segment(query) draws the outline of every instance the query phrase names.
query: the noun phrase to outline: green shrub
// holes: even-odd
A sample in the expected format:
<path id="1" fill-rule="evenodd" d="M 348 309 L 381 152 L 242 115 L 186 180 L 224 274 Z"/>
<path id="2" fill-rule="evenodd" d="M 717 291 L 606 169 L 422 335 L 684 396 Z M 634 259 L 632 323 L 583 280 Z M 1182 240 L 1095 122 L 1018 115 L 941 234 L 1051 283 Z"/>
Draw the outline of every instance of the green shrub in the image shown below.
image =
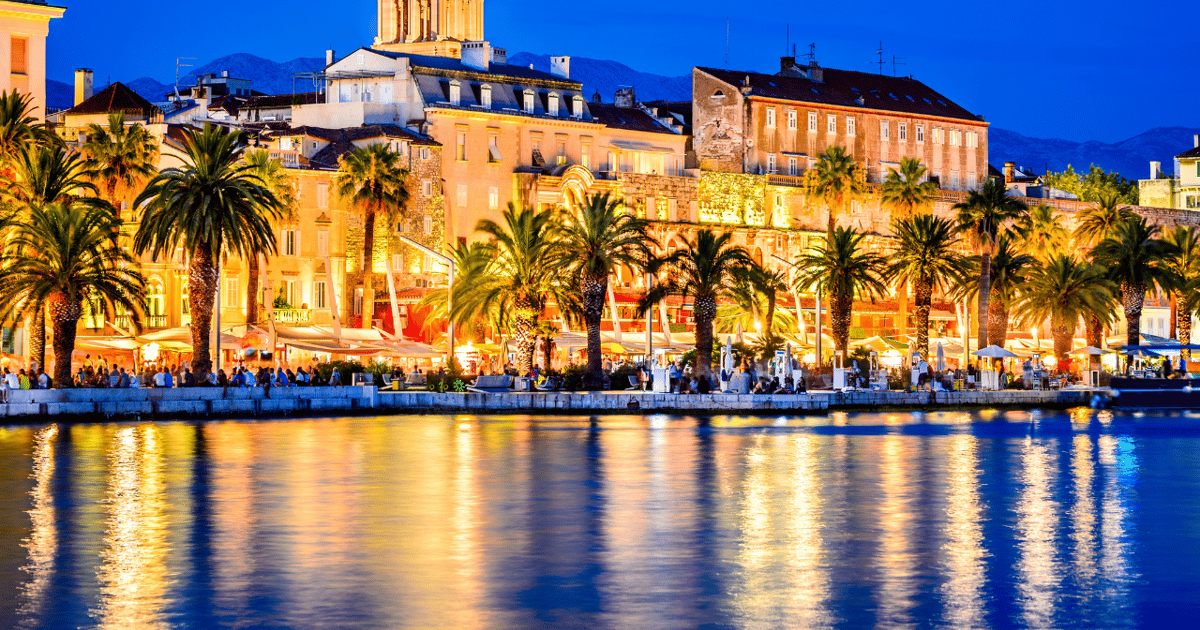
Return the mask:
<path id="1" fill-rule="evenodd" d="M 365 372 L 366 368 L 363 364 L 356 360 L 344 361 L 340 361 L 325 362 L 317 364 L 315 368 L 319 377 L 315 383 L 319 385 L 327 385 L 333 370 L 335 366 L 339 373 L 339 380 L 341 385 L 349 385 L 353 383 L 353 379 L 352 374 Z"/>
<path id="2" fill-rule="evenodd" d="M 624 364 L 610 374 L 610 386 L 612 390 L 624 390 L 630 387 L 629 376 L 637 376 L 637 368 L 630 364 Z"/>
<path id="3" fill-rule="evenodd" d="M 583 377 L 587 370 L 586 365 L 578 364 L 571 364 L 562 370 L 563 381 L 563 385 L 562 389 L 566 391 L 579 391 L 583 389 Z"/>
<path id="4" fill-rule="evenodd" d="M 426 387 L 427 391 L 442 393 L 450 391 L 457 392 L 465 392 L 467 383 L 461 372 L 453 371 L 447 372 L 444 376 L 431 370 L 426 376 Z"/>

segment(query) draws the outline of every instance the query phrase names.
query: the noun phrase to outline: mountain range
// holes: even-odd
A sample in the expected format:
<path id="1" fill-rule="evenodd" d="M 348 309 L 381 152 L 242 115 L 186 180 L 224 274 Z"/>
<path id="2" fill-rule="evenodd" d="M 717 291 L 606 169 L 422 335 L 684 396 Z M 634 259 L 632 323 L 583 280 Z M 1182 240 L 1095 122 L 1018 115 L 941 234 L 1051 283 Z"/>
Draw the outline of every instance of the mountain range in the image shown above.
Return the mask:
<path id="1" fill-rule="evenodd" d="M 1132 179 L 1148 177 L 1150 160 L 1162 161 L 1164 172 L 1172 173 L 1173 156 L 1192 147 L 1193 134 L 1200 134 L 1200 128 L 1158 127 L 1120 142 L 1076 141 L 1027 137 L 1015 131 L 992 126 L 989 130 L 989 159 L 998 169 L 1007 160 L 1034 172 L 1060 171 L 1073 164 L 1076 171 L 1085 171 L 1092 164 Z M 573 57 L 570 69 L 571 78 L 583 83 L 586 97 L 598 91 L 604 102 L 611 102 L 616 88 L 632 85 L 639 100 L 691 101 L 691 75 L 672 77 L 641 72 L 615 61 Z M 198 76 L 206 73 L 219 74 L 224 70 L 234 77 L 250 79 L 254 90 L 270 94 L 313 91 L 314 86 L 293 78 L 295 74 L 320 71 L 324 66 L 324 58 L 303 57 L 280 63 L 245 53 L 237 53 L 217 59 L 196 68 L 178 80 L 180 87 L 194 85 Z M 163 83 L 148 76 L 124 82 L 148 100 L 161 102 L 173 88 L 174 82 Z M 74 89 L 69 83 L 47 80 L 47 103 L 53 109 L 71 107 Z M 518 51 L 507 58 L 509 63 L 549 72 L 549 56 Z"/>

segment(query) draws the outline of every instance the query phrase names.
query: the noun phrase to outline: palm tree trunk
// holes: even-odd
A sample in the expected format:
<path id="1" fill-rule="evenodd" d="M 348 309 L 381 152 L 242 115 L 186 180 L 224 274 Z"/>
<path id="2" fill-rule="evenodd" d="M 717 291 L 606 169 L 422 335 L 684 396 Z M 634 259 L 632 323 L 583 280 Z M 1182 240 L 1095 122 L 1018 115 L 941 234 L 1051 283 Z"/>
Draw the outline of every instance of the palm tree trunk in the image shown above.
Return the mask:
<path id="1" fill-rule="evenodd" d="M 54 378 L 54 388 L 68 388 L 72 386 L 71 369 L 71 356 L 75 346 L 76 328 L 82 313 L 80 302 L 69 300 L 65 294 L 54 294 L 50 299 L 48 304 L 53 330 L 53 344 L 55 360 Z"/>
<path id="2" fill-rule="evenodd" d="M 848 336 L 850 324 L 852 320 L 852 307 L 853 299 L 852 295 L 831 294 L 830 301 L 830 309 L 831 331 L 835 344 L 835 350 L 842 352 L 844 358 L 848 356 Z"/>
<path id="3" fill-rule="evenodd" d="M 1087 340 L 1087 344 L 1096 348 L 1102 348 L 1104 326 L 1100 319 L 1095 316 L 1090 316 L 1088 320 L 1086 334 Z M 1089 355 L 1089 370 L 1099 369 L 1099 356 Z"/>
<path id="4" fill-rule="evenodd" d="M 713 343 L 713 324 L 716 314 L 716 297 L 708 296 L 702 297 L 696 296 L 693 306 L 696 324 L 695 341 L 695 346 L 697 353 L 696 362 L 697 376 L 702 375 L 711 379 L 711 371 Z"/>
<path id="5" fill-rule="evenodd" d="M 247 260 L 247 266 L 249 277 L 247 283 L 246 310 L 248 324 L 256 324 L 259 322 L 258 315 L 258 296 L 260 292 L 259 281 L 260 267 L 257 255 L 251 255 Z"/>
<path id="6" fill-rule="evenodd" d="M 36 362 L 41 369 L 45 369 L 46 316 L 44 306 L 39 304 L 30 320 L 28 328 L 29 344 L 29 351 L 31 362 Z"/>
<path id="7" fill-rule="evenodd" d="M 215 306 L 214 301 L 219 276 L 211 248 L 206 244 L 197 246 L 189 266 L 189 305 L 192 317 L 191 327 L 192 337 L 192 370 L 199 381 L 207 377 L 212 368 L 210 342 L 212 319 Z"/>
<path id="8" fill-rule="evenodd" d="M 107 194 L 107 199 L 113 208 L 114 214 L 119 219 L 121 215 L 120 213 L 121 209 L 116 197 L 117 178 L 113 177 L 106 182 Z"/>
<path id="9" fill-rule="evenodd" d="M 553 347 L 553 341 L 551 336 L 547 334 L 548 335 L 543 336 L 543 341 L 544 361 L 546 370 L 551 370 Z"/>
<path id="10" fill-rule="evenodd" d="M 1190 344 L 1191 323 L 1192 313 L 1182 308 L 1177 311 L 1177 321 L 1176 325 L 1179 342 L 1184 345 Z M 1190 361 L 1191 355 L 1191 350 L 1182 350 L 1184 358 Z"/>
<path id="11" fill-rule="evenodd" d="M 929 317 L 931 309 L 932 283 L 930 278 L 918 278 L 914 284 L 915 300 L 917 323 L 917 348 L 922 359 L 929 361 Z"/>
<path id="12" fill-rule="evenodd" d="M 369 320 L 373 317 L 374 308 L 373 259 L 374 243 L 375 237 L 374 232 L 376 220 L 376 213 L 373 207 L 366 215 L 364 223 L 364 238 L 363 242 L 364 260 L 362 270 L 362 284 L 364 291 L 362 310 L 362 317 Z M 371 302 L 368 306 L 366 302 L 368 298 Z"/>
<path id="13" fill-rule="evenodd" d="M 765 339 L 771 339 L 773 332 L 773 321 L 776 308 L 776 304 L 775 302 L 776 296 L 774 291 L 770 291 L 765 293 L 767 300 L 766 320 L 764 325 L 765 329 Z"/>
<path id="14" fill-rule="evenodd" d="M 532 371 L 533 357 L 536 344 L 537 313 L 527 298 L 516 302 L 515 312 L 513 316 L 513 337 L 517 347 L 516 369 L 522 376 Z"/>
<path id="15" fill-rule="evenodd" d="M 980 350 L 989 344 L 988 320 L 990 289 L 990 271 L 991 253 L 984 250 L 981 254 L 981 265 L 978 289 L 978 327 L 977 342 Z"/>
<path id="16" fill-rule="evenodd" d="M 1123 282 L 1122 289 L 1123 306 L 1127 327 L 1127 345 L 1135 346 L 1140 344 L 1140 321 L 1145 295 L 1145 287 L 1141 285 L 1131 285 Z"/>
<path id="17" fill-rule="evenodd" d="M 988 309 L 988 343 L 1003 346 L 1007 336 L 1008 320 L 1008 310 L 1004 301 L 997 291 L 993 290 L 989 296 Z"/>
<path id="18" fill-rule="evenodd" d="M 587 371 L 583 379 L 583 386 L 585 390 L 599 390 L 603 384 L 601 336 L 600 328 L 602 319 L 605 298 L 607 293 L 607 276 L 600 278 L 584 275 L 581 280 L 583 315 L 587 332 Z"/>
<path id="19" fill-rule="evenodd" d="M 1074 331 L 1076 322 L 1071 322 L 1063 321 L 1058 317 L 1052 317 L 1051 331 L 1053 339 L 1055 354 L 1060 371 L 1066 366 L 1071 348 Z"/>

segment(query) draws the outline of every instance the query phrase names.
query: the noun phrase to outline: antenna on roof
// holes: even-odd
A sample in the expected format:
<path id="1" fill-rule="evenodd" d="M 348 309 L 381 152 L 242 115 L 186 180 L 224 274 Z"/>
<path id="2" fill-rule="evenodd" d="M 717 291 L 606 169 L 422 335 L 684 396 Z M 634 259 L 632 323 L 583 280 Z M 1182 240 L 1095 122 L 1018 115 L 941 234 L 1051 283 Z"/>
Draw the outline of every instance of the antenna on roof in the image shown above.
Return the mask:
<path id="1" fill-rule="evenodd" d="M 897 71 L 896 73 L 897 66 L 906 65 L 903 61 L 899 61 L 905 58 L 901 57 L 898 57 L 894 55 L 892 56 L 893 76 L 897 76 Z"/>
<path id="2" fill-rule="evenodd" d="M 791 48 L 790 37 L 790 23 L 786 27 L 785 53 L 785 56 Z"/>
<path id="3" fill-rule="evenodd" d="M 877 50 L 878 57 L 878 61 L 870 63 L 874 64 L 878 64 L 879 68 L 878 74 L 882 75 L 885 62 L 883 56 L 882 42 L 880 40 L 879 47 Z"/>
<path id="4" fill-rule="evenodd" d="M 192 67 L 193 64 L 182 63 L 182 60 L 195 60 L 195 57 L 176 57 L 176 74 L 174 88 L 175 97 L 177 101 L 180 100 L 178 89 L 179 75 L 179 69 L 182 67 Z"/>
<path id="5" fill-rule="evenodd" d="M 726 47 L 725 54 L 725 69 L 728 70 L 729 68 L 729 52 L 730 30 L 730 20 L 728 17 L 727 20 Z"/>
<path id="6" fill-rule="evenodd" d="M 809 43 L 809 52 L 806 56 L 808 61 L 813 63 L 816 59 L 815 48 L 815 43 Z"/>

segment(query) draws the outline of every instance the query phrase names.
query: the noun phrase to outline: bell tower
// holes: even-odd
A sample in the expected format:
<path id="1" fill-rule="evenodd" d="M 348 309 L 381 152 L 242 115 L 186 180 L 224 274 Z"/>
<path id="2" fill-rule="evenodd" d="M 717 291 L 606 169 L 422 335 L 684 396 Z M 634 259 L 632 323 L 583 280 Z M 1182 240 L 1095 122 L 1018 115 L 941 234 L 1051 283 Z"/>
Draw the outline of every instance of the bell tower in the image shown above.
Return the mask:
<path id="1" fill-rule="evenodd" d="M 377 34 L 373 47 L 380 50 L 426 55 L 460 58 L 462 42 L 483 40 L 483 0 L 376 0 L 378 13 L 377 24 Z"/>

